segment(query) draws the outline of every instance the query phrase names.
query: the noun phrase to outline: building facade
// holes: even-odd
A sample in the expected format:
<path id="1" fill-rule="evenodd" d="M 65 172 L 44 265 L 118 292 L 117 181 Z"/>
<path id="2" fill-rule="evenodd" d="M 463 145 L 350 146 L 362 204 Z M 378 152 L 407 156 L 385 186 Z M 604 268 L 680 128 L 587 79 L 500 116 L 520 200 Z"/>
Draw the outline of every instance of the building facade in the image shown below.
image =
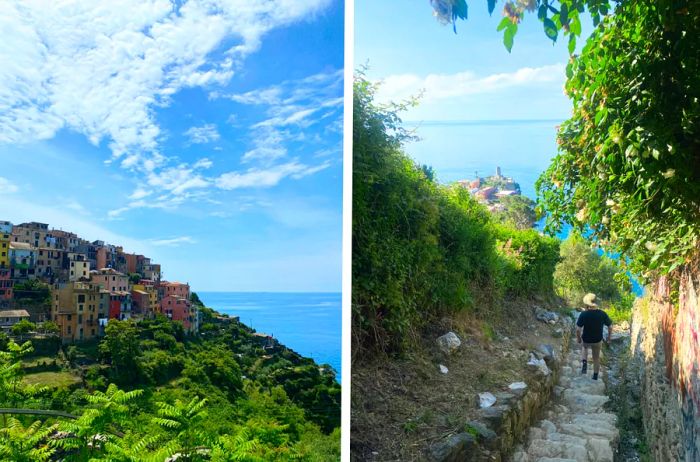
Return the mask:
<path id="1" fill-rule="evenodd" d="M 102 294 L 100 286 L 89 282 L 77 281 L 68 283 L 56 284 L 52 292 L 52 302 L 51 319 L 59 325 L 60 335 L 64 343 L 94 339 L 102 334 L 100 320 L 105 312 L 103 304 L 105 299 Z"/>

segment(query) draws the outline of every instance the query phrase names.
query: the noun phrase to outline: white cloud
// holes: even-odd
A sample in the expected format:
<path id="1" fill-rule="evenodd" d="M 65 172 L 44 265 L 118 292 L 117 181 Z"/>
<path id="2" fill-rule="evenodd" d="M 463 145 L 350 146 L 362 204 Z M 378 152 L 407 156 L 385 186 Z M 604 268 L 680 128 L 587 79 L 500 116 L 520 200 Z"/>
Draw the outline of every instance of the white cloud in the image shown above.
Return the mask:
<path id="1" fill-rule="evenodd" d="M 230 172 L 223 174 L 216 179 L 216 186 L 225 190 L 232 190 L 242 188 L 263 188 L 275 186 L 283 179 L 287 177 L 291 177 L 295 179 L 299 179 L 327 168 L 330 164 L 322 164 L 318 166 L 311 167 L 297 162 L 296 160 L 291 162 L 277 165 L 266 169 L 251 168 L 244 172 Z"/>
<path id="2" fill-rule="evenodd" d="M 150 239 L 149 243 L 155 246 L 159 246 L 176 247 L 180 246 L 182 244 L 194 244 L 197 242 L 189 236 L 183 236 L 179 237 L 160 239 Z"/>
<path id="3" fill-rule="evenodd" d="M 18 187 L 13 183 L 9 180 L 3 177 L 0 177 L 0 194 L 3 194 L 14 193 L 18 191 Z"/>
<path id="4" fill-rule="evenodd" d="M 0 17 L 0 30 L 4 31 L 0 49 L 0 142 L 19 143 L 51 138 L 63 127 L 84 134 L 94 145 L 107 138 L 113 155 L 126 168 L 150 171 L 167 161 L 158 148 L 161 131 L 154 117 L 154 107 L 168 105 L 171 97 L 183 88 L 227 83 L 240 64 L 241 59 L 259 48 L 264 34 L 277 27 L 308 18 L 329 4 L 331 0 L 288 0 L 251 2 L 247 0 L 192 0 L 180 2 L 165 0 L 126 0 L 118 2 L 66 1 L 45 2 L 13 0 L 4 2 Z M 212 52 L 225 49 L 218 61 L 211 60 Z"/>
<path id="5" fill-rule="evenodd" d="M 21 198 L 11 201 L 0 201 L 0 217 L 15 223 L 34 221 L 39 221 L 50 224 L 54 228 L 68 230 L 76 233 L 83 238 L 92 241 L 97 239 L 124 246 L 126 251 L 144 254 L 157 259 L 157 255 L 153 255 L 151 246 L 145 244 L 142 240 L 118 234 L 109 228 L 98 225 L 94 219 L 87 218 L 77 211 L 67 208 L 59 208 L 52 204 L 45 205 L 27 201 Z"/>
<path id="6" fill-rule="evenodd" d="M 468 96 L 500 91 L 505 89 L 520 87 L 524 89 L 533 85 L 543 83 L 549 84 L 563 82 L 565 77 L 563 64 L 555 64 L 534 68 L 522 68 L 510 73 L 502 73 L 483 76 L 479 76 L 472 72 L 467 71 L 451 74 L 430 74 L 426 76 L 421 76 L 414 74 L 404 74 L 392 75 L 382 79 L 382 83 L 377 93 L 377 100 L 382 102 L 406 100 L 423 92 L 421 103 L 428 103 L 447 99 L 451 100 Z"/>
<path id="7" fill-rule="evenodd" d="M 220 136 L 215 125 L 213 124 L 206 124 L 200 127 L 191 127 L 183 134 L 188 137 L 191 143 L 200 144 L 210 143 L 210 142 L 219 140 Z"/>

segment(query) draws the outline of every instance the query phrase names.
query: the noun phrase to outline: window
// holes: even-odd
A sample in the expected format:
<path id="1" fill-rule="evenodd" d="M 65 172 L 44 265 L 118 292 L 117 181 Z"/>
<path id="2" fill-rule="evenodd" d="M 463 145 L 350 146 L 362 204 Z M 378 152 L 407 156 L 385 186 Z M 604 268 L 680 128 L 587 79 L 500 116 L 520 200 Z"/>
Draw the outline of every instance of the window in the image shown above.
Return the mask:
<path id="1" fill-rule="evenodd" d="M 78 303 L 84 303 L 85 301 L 85 295 L 83 294 L 79 294 L 78 297 Z"/>

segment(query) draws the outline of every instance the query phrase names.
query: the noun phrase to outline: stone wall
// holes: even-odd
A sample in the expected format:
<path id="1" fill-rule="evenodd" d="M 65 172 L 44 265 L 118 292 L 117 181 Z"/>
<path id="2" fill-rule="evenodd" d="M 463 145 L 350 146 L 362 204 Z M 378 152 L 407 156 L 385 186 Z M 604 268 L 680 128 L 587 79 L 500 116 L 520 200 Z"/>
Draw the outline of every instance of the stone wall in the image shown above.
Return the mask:
<path id="1" fill-rule="evenodd" d="M 454 435 L 428 449 L 428 459 L 434 462 L 460 462 L 464 461 L 479 462 L 499 462 L 507 460 L 516 445 L 523 440 L 528 431 L 540 418 L 545 408 L 549 403 L 560 374 L 564 359 L 568 351 L 569 341 L 574 328 L 571 318 L 561 318 L 563 335 L 561 345 L 552 346 L 552 354 L 543 356 L 550 372 L 546 375 L 536 368 L 531 368 L 525 377 L 528 388 L 510 392 L 496 393 L 497 405 L 480 410 L 478 420 L 467 422 L 468 431 Z"/>
<path id="2" fill-rule="evenodd" d="M 674 279 L 661 278 L 647 290 L 647 296 L 636 301 L 633 316 L 631 339 L 632 357 L 641 363 L 640 376 L 642 408 L 648 443 L 652 455 L 656 461 L 682 461 L 693 462 L 700 461 L 700 271 L 687 270 Z"/>

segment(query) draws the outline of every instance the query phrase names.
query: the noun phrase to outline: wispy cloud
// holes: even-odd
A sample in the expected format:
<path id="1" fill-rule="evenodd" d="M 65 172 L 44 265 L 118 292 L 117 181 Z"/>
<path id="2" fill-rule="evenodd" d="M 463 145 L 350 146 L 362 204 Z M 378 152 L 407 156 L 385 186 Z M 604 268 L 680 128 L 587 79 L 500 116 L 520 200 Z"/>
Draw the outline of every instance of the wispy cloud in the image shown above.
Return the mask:
<path id="1" fill-rule="evenodd" d="M 182 236 L 180 237 L 169 238 L 159 239 L 151 239 L 148 241 L 151 245 L 158 246 L 174 247 L 178 247 L 184 244 L 194 244 L 198 242 L 189 236 Z"/>
<path id="2" fill-rule="evenodd" d="M 215 124 L 206 124 L 199 127 L 191 127 L 183 134 L 189 138 L 190 143 L 199 144 L 203 144 L 212 142 L 220 139 L 220 135 Z"/>
<path id="3" fill-rule="evenodd" d="M 13 183 L 9 180 L 3 177 L 0 177 L 0 194 L 4 194 L 13 193 L 17 192 L 19 188 Z"/>
<path id="4" fill-rule="evenodd" d="M 313 167 L 293 161 L 291 162 L 277 165 L 266 169 L 260 169 L 252 168 L 244 172 L 231 172 L 223 174 L 216 179 L 216 186 L 225 190 L 231 190 L 243 188 L 268 188 L 276 185 L 284 178 L 289 177 L 299 179 L 322 170 L 330 166 L 330 163 L 326 163 Z"/>
<path id="5" fill-rule="evenodd" d="M 108 213 L 113 218 L 131 208 L 175 206 L 213 184 L 199 172 L 211 166 L 211 160 L 201 160 L 192 165 L 183 164 L 170 154 L 162 151 L 166 134 L 156 119 L 156 110 L 170 105 L 174 95 L 186 88 L 203 87 L 208 90 L 225 85 L 243 65 L 244 59 L 260 48 L 263 36 L 273 29 L 307 19 L 330 5 L 331 0 L 295 0 L 252 2 L 245 0 L 186 0 L 179 2 L 164 0 L 127 0 L 96 5 L 88 0 L 69 2 L 29 2 L 10 0 L 3 3 L 0 26 L 4 33 L 0 51 L 0 120 L 0 143 L 29 143 L 53 138 L 59 130 L 66 129 L 83 135 L 95 146 L 107 141 L 112 154 L 111 160 L 142 177 L 142 184 L 129 197 L 129 205 Z M 186 133 L 192 143 L 207 143 L 221 139 L 216 125 L 207 124 L 190 128 Z M 17 186 L 0 178 L 0 192 L 14 192 Z M 164 202 L 155 204 L 145 198 L 164 196 Z"/>
<path id="6" fill-rule="evenodd" d="M 533 68 L 525 67 L 509 73 L 502 73 L 480 76 L 473 72 L 467 71 L 451 74 L 430 74 L 423 76 L 412 74 L 402 74 L 392 75 L 382 79 L 382 83 L 377 93 L 377 99 L 383 102 L 404 100 L 422 93 L 422 102 L 426 103 L 448 99 L 455 99 L 468 96 L 494 92 L 510 88 L 526 88 L 535 84 L 564 82 L 565 77 L 563 64 L 556 64 Z"/>

